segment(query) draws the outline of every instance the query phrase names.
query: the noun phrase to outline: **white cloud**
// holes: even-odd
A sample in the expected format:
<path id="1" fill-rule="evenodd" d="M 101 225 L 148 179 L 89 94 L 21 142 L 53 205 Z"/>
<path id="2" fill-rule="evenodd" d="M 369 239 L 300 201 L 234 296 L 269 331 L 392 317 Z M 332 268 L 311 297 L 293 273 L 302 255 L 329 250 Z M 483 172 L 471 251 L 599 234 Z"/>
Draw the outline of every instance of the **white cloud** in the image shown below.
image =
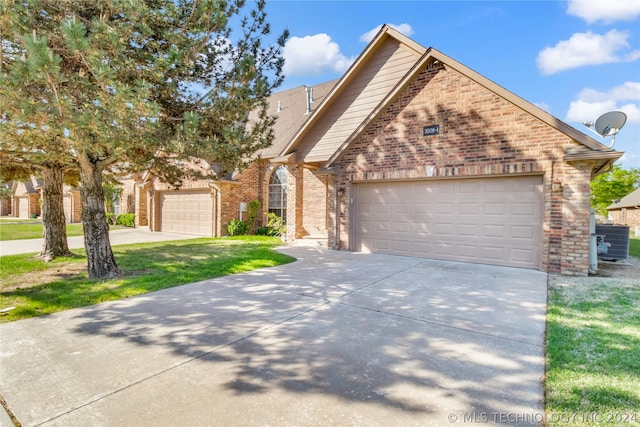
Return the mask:
<path id="1" fill-rule="evenodd" d="M 551 110 L 550 105 L 544 102 L 534 102 L 533 104 L 537 107 L 543 110 L 548 113 L 551 113 Z"/>
<path id="2" fill-rule="evenodd" d="M 584 19 L 588 23 L 592 23 L 600 21 L 604 23 L 611 23 L 617 21 L 631 21 L 640 16 L 640 0 L 569 0 L 568 4 L 567 13 L 574 16 Z"/>
<path id="3" fill-rule="evenodd" d="M 348 58 L 340 52 L 340 48 L 338 44 L 333 41 L 329 35 L 322 33 L 316 35 L 301 37 L 291 37 L 284 46 L 283 53 L 285 63 L 283 71 L 287 77 L 294 76 L 320 75 L 326 72 L 344 73 L 353 62 L 355 58 Z"/>
<path id="4" fill-rule="evenodd" d="M 640 101 L 640 82 L 626 82 L 623 84 L 615 87 L 606 92 L 602 92 L 589 88 L 585 88 L 578 94 L 577 99 L 571 102 L 565 120 L 575 122 L 593 121 L 605 112 L 614 110 L 623 111 L 627 116 L 627 124 L 631 123 L 640 124 L 640 103 L 632 101 Z"/>
<path id="5" fill-rule="evenodd" d="M 640 58 L 640 50 L 633 51 L 625 54 L 619 53 L 623 49 L 629 47 L 628 39 L 629 33 L 616 30 L 612 30 L 603 35 L 590 32 L 573 34 L 569 40 L 560 41 L 553 47 L 547 47 L 540 52 L 536 60 L 539 69 L 543 74 L 548 75 L 574 68 L 590 65 L 594 65 L 617 62 L 631 62 Z"/>
<path id="6" fill-rule="evenodd" d="M 612 100 L 616 101 L 621 100 L 636 100 L 640 101 L 640 82 L 635 82 L 629 81 L 613 88 L 607 92 L 603 92 L 588 88 L 583 89 L 578 95 L 579 98 L 589 101 L 601 101 Z"/>
<path id="7" fill-rule="evenodd" d="M 403 23 L 401 24 L 387 24 L 392 28 L 405 35 L 406 36 L 410 36 L 414 34 L 414 31 L 410 24 Z M 360 37 L 360 41 L 368 43 L 373 39 L 382 27 L 382 24 L 376 27 L 365 33 Z"/>

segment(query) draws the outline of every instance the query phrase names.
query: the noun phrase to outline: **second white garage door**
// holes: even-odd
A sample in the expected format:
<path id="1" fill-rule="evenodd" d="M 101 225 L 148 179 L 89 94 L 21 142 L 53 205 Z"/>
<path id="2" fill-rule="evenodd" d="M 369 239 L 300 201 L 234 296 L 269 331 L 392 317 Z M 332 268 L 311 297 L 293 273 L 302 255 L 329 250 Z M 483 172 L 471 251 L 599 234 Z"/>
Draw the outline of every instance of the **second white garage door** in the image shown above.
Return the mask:
<path id="1" fill-rule="evenodd" d="M 30 217 L 29 210 L 29 201 L 28 197 L 20 197 L 16 198 L 16 207 L 17 217 L 22 218 L 28 218 Z"/>
<path id="2" fill-rule="evenodd" d="M 165 192 L 160 195 L 160 230 L 163 231 L 208 236 L 212 236 L 213 216 L 213 200 L 210 191 L 185 191 Z"/>
<path id="3" fill-rule="evenodd" d="M 529 268 L 539 268 L 541 259 L 543 211 L 542 177 L 536 176 L 519 177 L 430 181 L 361 183 L 354 185 L 355 204 L 354 245 L 356 251 L 391 254 Z"/>

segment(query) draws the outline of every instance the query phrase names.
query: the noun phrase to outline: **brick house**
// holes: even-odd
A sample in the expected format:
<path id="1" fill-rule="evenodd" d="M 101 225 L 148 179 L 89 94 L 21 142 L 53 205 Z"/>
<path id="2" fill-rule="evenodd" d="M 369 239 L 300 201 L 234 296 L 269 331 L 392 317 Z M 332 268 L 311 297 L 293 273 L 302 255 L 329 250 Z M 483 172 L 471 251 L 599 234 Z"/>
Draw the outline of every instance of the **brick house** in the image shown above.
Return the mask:
<path id="1" fill-rule="evenodd" d="M 631 230 L 640 229 L 640 188 L 639 188 L 625 196 L 617 202 L 607 207 L 609 220 L 613 221 L 614 224 L 630 226 Z"/>
<path id="2" fill-rule="evenodd" d="M 278 115 L 275 143 L 248 170 L 218 182 L 195 182 L 176 192 L 149 178 L 144 184 L 150 229 L 165 230 L 184 221 L 184 211 L 190 211 L 187 226 L 171 230 L 207 235 L 224 235 L 226 223 L 240 215 L 239 204 L 258 198 L 265 210 L 286 216 L 288 241 L 310 235 L 324 237 L 332 249 L 403 255 L 531 268 L 553 273 L 584 275 L 588 274 L 590 180 L 622 156 L 435 49 L 423 47 L 385 25 L 341 79 L 309 89 L 303 87 L 275 94 L 270 99 L 271 112 Z"/>
<path id="3" fill-rule="evenodd" d="M 260 202 L 262 214 L 258 219 L 260 224 L 270 211 L 282 217 L 287 217 L 287 198 L 276 198 L 276 193 L 287 194 L 286 190 L 273 184 L 280 177 L 282 182 L 286 183 L 287 174 L 282 173 L 284 168 L 277 171 L 279 164 L 278 156 L 302 124 L 313 116 L 313 108 L 321 102 L 337 81 L 331 81 L 311 88 L 299 87 L 277 93 L 271 97 L 269 114 L 276 115 L 278 119 L 274 127 L 275 139 L 273 144 L 259 153 L 258 159 L 251 163 L 248 168 L 240 173 L 230 174 L 217 181 L 203 180 L 185 182 L 178 191 L 150 174 L 139 176 L 135 192 L 135 204 L 136 226 L 148 226 L 151 231 L 165 231 L 210 236 L 223 236 L 227 234 L 226 227 L 231 220 L 238 218 L 246 219 L 246 211 L 241 210 L 241 204 L 256 200 Z M 326 235 L 326 215 L 323 211 L 316 215 L 315 209 L 306 216 L 308 222 L 315 216 L 319 226 L 308 227 L 313 233 L 305 233 Z M 308 171 L 303 173 L 307 181 L 314 183 L 325 191 L 325 177 L 317 177 Z M 295 188 L 293 180 L 291 188 Z M 296 206 L 292 202 L 288 206 Z"/>
<path id="4" fill-rule="evenodd" d="M 19 218 L 32 218 L 40 215 L 41 211 L 40 198 L 40 189 L 43 183 L 38 179 L 32 176 L 23 181 L 14 181 L 12 184 L 12 192 L 11 203 L 12 207 L 11 211 L 13 216 Z"/>
<path id="5" fill-rule="evenodd" d="M 18 218 L 31 218 L 41 216 L 42 181 L 31 175 L 28 179 L 21 181 L 14 181 L 12 184 L 12 195 L 10 198 L 10 208 L 6 214 Z M 63 186 L 63 202 L 65 217 L 67 223 L 77 223 L 81 222 L 81 198 L 79 188 L 65 184 Z"/>

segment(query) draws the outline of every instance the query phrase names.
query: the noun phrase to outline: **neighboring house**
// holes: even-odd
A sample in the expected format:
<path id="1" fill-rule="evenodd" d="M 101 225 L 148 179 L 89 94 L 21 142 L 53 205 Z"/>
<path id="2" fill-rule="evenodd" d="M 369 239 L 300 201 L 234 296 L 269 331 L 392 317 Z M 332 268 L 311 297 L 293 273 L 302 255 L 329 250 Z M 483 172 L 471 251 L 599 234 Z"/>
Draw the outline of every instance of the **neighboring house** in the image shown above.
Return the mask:
<path id="1" fill-rule="evenodd" d="M 42 181 L 34 177 L 30 177 L 24 181 L 14 181 L 12 187 L 12 216 L 19 218 L 34 218 L 40 215 L 41 211 L 40 198 L 40 189 L 42 185 Z"/>
<path id="2" fill-rule="evenodd" d="M 30 176 L 27 180 L 21 181 L 14 181 L 12 185 L 11 208 L 10 215 L 19 218 L 31 218 L 40 216 L 42 208 L 41 204 L 42 196 L 41 192 L 43 185 L 42 181 L 34 176 Z M 76 223 L 81 222 L 81 203 L 80 192 L 78 188 L 65 184 L 63 187 L 63 203 L 66 222 L 71 223 Z"/>
<path id="3" fill-rule="evenodd" d="M 0 216 L 8 216 L 12 215 L 12 205 L 13 199 L 12 195 L 13 187 L 13 182 L 4 183 L 0 184 L 0 189 L 2 192 L 0 195 Z"/>
<path id="4" fill-rule="evenodd" d="M 8 215 L 20 218 L 26 218 L 39 217 L 41 214 L 42 187 L 44 183 L 39 179 L 32 176 L 24 181 L 15 181 L 11 184 L 13 193 L 11 197 L 2 200 L 2 215 Z M 79 187 L 63 184 L 63 205 L 66 223 L 80 223 L 82 220 L 82 201 Z M 135 209 L 134 190 L 138 182 L 132 176 L 120 179 L 123 190 L 120 198 L 117 203 L 118 209 L 118 213 L 133 213 Z M 10 203 L 4 203 L 7 199 Z"/>
<path id="5" fill-rule="evenodd" d="M 64 207 L 65 219 L 67 223 L 81 223 L 82 205 L 81 196 L 79 188 L 75 187 L 65 184 L 63 187 L 63 203 Z"/>
<path id="6" fill-rule="evenodd" d="M 0 216 L 10 216 L 12 213 L 12 197 L 8 196 L 10 197 L 3 197 L 1 198 L 0 211 Z"/>
<path id="7" fill-rule="evenodd" d="M 613 221 L 614 224 L 630 226 L 633 229 L 640 226 L 640 188 L 632 192 L 615 203 L 607 207 L 609 220 Z"/>
<path id="8" fill-rule="evenodd" d="M 269 114 L 278 116 L 274 127 L 275 141 L 271 146 L 261 151 L 258 159 L 242 172 L 230 174 L 217 181 L 209 180 L 187 181 L 178 191 L 149 174 L 141 177 L 136 188 L 136 226 L 148 226 L 151 231 L 163 231 L 210 236 L 222 236 L 227 234 L 226 227 L 231 220 L 241 217 L 246 220 L 246 212 L 241 212 L 240 204 L 256 200 L 260 202 L 264 218 L 269 211 L 288 219 L 287 206 L 295 206 L 294 202 L 287 203 L 288 173 L 285 167 L 276 170 L 280 164 L 275 160 L 303 123 L 313 116 L 313 111 L 324 99 L 337 82 L 336 80 L 309 88 L 299 87 L 274 94 L 270 100 Z M 297 234 L 326 235 L 326 213 L 324 208 L 314 209 L 305 216 L 307 228 Z M 304 173 L 307 188 L 320 187 L 322 194 L 318 204 L 323 207 L 326 203 L 326 177 L 318 177 L 307 169 Z"/>

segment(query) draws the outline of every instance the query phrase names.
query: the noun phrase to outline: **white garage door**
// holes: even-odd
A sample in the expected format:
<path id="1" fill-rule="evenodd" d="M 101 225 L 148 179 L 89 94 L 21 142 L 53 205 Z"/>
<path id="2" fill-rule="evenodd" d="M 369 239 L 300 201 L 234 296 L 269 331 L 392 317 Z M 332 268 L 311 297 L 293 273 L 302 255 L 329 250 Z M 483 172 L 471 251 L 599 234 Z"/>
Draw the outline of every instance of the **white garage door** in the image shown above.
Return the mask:
<path id="1" fill-rule="evenodd" d="M 167 192 L 160 194 L 160 230 L 163 231 L 208 236 L 212 236 L 213 214 L 213 201 L 212 196 L 208 190 L 202 191 L 186 191 Z"/>
<path id="2" fill-rule="evenodd" d="M 65 218 L 65 222 L 67 223 L 71 223 L 73 218 L 72 217 L 72 199 L 70 195 L 65 195 L 63 199 L 63 205 Z"/>
<path id="3" fill-rule="evenodd" d="M 529 268 L 539 268 L 542 248 L 543 201 L 542 190 L 542 177 L 524 177 L 428 181 L 361 183 L 354 185 L 356 215 L 354 227 L 354 243 L 356 251 L 391 254 Z"/>
<path id="4" fill-rule="evenodd" d="M 30 217 L 29 212 L 29 201 L 28 197 L 20 197 L 16 198 L 16 203 L 17 217 L 22 218 L 28 218 Z"/>

